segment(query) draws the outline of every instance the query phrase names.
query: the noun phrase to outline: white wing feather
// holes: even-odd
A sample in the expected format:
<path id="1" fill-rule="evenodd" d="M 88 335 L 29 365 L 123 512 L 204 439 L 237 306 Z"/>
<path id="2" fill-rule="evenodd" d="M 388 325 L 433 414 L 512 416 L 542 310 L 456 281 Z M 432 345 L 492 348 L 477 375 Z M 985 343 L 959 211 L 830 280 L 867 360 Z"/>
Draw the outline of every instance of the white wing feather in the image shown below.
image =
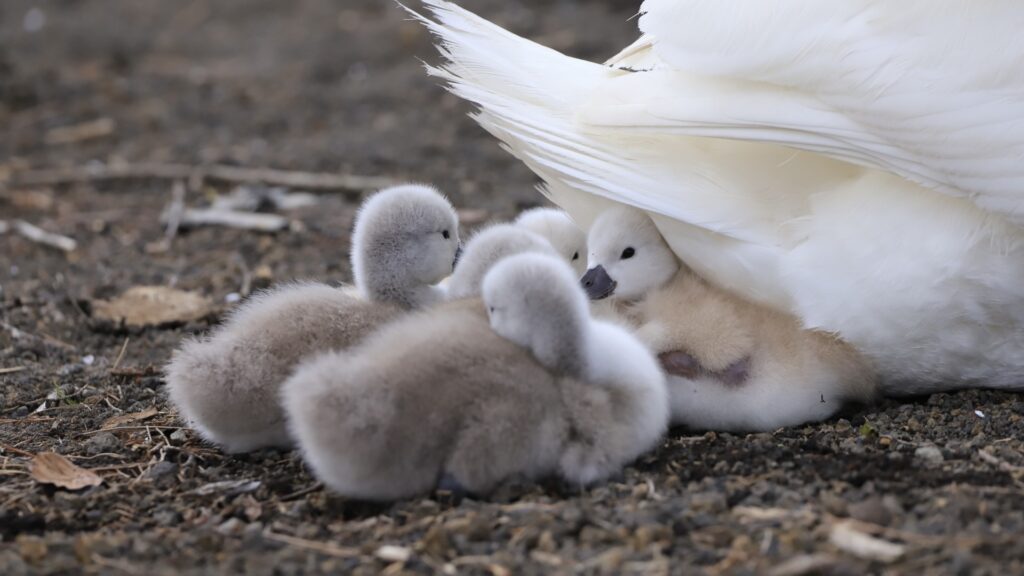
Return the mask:
<path id="1" fill-rule="evenodd" d="M 863 177 L 862 168 L 780 146 L 680 136 L 672 133 L 640 133 L 582 125 L 577 118 L 580 105 L 618 80 L 630 80 L 633 75 L 601 65 L 573 59 L 521 38 L 444 0 L 427 0 L 438 21 L 420 19 L 442 40 L 441 49 L 448 64 L 427 70 L 449 82 L 452 92 L 481 106 L 474 118 L 550 185 L 551 198 L 586 226 L 601 204 L 592 202 L 594 197 L 636 206 L 651 213 L 678 254 L 695 270 L 747 296 L 789 311 L 793 308 L 780 276 L 779 256 L 802 239 L 788 234 L 789 224 L 807 215 L 811 194 Z"/>
<path id="2" fill-rule="evenodd" d="M 594 126 L 760 141 L 781 144 L 888 171 L 947 194 L 970 197 L 980 207 L 1008 215 L 1018 223 L 1024 223 L 1024 39 L 1024 4 L 1011 0 L 902 0 L 896 3 L 871 0 L 798 1 L 794 0 L 645 0 L 640 25 L 645 37 L 609 62 L 615 66 L 653 70 L 611 81 L 582 107 L 579 120 Z"/>
<path id="3" fill-rule="evenodd" d="M 473 117 L 546 182 L 545 192 L 585 227 L 608 203 L 622 203 L 648 210 L 676 254 L 711 282 L 797 315 L 807 326 L 835 331 L 868 355 L 896 393 L 924 392 L 975 384 L 1020 389 L 1024 376 L 1024 212 L 1019 205 L 1024 198 L 1024 139 L 1020 136 L 1024 70 L 1017 30 L 1024 30 L 1024 10 L 1006 0 L 901 0 L 897 2 L 781 0 L 647 0 L 641 24 L 646 35 L 603 66 L 573 59 L 516 36 L 444 0 L 425 0 L 437 20 L 420 19 L 439 37 L 446 64 L 428 70 L 448 82 L 450 90 L 480 107 Z"/>

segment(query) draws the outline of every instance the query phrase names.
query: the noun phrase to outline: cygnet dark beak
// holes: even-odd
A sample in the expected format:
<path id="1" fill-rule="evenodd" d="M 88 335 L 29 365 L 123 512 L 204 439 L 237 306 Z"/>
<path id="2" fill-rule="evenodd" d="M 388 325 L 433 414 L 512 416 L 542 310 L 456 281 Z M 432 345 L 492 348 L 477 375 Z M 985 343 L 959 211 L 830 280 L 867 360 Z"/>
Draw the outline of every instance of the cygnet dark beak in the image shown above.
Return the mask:
<path id="1" fill-rule="evenodd" d="M 592 300 L 600 300 L 610 296 L 614 293 L 617 283 L 610 277 L 602 266 L 599 265 L 587 271 L 581 279 L 581 283 L 588 297 Z"/>
<path id="2" fill-rule="evenodd" d="M 457 246 L 454 256 L 452 266 L 453 271 L 457 265 L 457 264 L 463 253 L 462 243 Z"/>

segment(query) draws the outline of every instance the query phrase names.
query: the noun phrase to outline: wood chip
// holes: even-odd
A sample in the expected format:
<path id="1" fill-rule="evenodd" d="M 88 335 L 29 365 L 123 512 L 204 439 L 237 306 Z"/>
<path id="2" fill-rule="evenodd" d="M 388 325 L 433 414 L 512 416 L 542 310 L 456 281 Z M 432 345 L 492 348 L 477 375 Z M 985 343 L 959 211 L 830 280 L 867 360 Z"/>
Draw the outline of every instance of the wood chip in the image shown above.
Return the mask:
<path id="1" fill-rule="evenodd" d="M 110 418 L 103 422 L 101 426 L 101 430 L 108 430 L 122 426 L 130 423 L 144 420 L 153 417 L 160 412 L 154 407 L 150 408 L 140 412 L 118 415 Z"/>
<path id="2" fill-rule="evenodd" d="M 342 558 L 355 558 L 361 556 L 360 550 L 353 548 L 345 548 L 322 542 L 315 541 L 287 535 L 267 531 L 262 534 L 265 539 L 281 542 L 293 546 L 318 552 L 327 555 Z"/>
<path id="3" fill-rule="evenodd" d="M 887 563 L 895 562 L 904 556 L 906 549 L 904 545 L 884 540 L 858 530 L 851 522 L 838 522 L 832 526 L 830 534 L 830 542 L 842 551 L 862 559 Z"/>
<path id="4" fill-rule="evenodd" d="M 16 366 L 14 367 L 10 367 L 0 368 L 0 375 L 14 373 L 22 371 L 28 368 L 24 366 Z"/>
<path id="5" fill-rule="evenodd" d="M 9 195 L 2 197 L 14 206 L 25 209 L 43 211 L 50 210 L 54 204 L 54 196 L 53 191 L 47 188 L 41 188 L 39 189 L 29 189 L 12 191 Z"/>
<path id="6" fill-rule="evenodd" d="M 216 209 L 186 209 L 181 213 L 180 227 L 213 226 L 221 226 L 234 228 L 267 232 L 273 232 L 283 230 L 289 227 L 290 222 L 287 218 L 274 214 L 245 212 Z"/>
<path id="7" fill-rule="evenodd" d="M 160 286 L 136 286 L 111 301 L 97 300 L 93 301 L 93 318 L 133 327 L 158 326 L 181 323 L 198 320 L 209 314 L 213 308 L 210 300 L 196 293 Z"/>
<path id="8" fill-rule="evenodd" d="M 103 482 L 102 478 L 94 472 L 77 466 L 63 456 L 53 452 L 44 452 L 35 455 L 30 464 L 30 471 L 32 478 L 41 483 L 53 485 L 71 490 L 77 490 L 92 486 L 97 486 Z"/>
<path id="9" fill-rule="evenodd" d="M 809 574 L 817 574 L 825 572 L 830 568 L 837 564 L 837 558 L 826 554 L 804 554 L 789 559 L 774 567 L 768 572 L 769 576 L 803 576 Z"/>
<path id="10" fill-rule="evenodd" d="M 73 252 L 77 247 L 77 242 L 73 239 L 59 234 L 48 232 L 34 225 L 22 220 L 15 220 L 9 224 L 11 228 L 22 236 L 30 240 L 39 244 L 55 248 L 67 252 Z"/>
<path id="11" fill-rule="evenodd" d="M 204 496 L 220 493 L 224 493 L 228 495 L 235 495 L 248 493 L 257 490 L 261 485 L 261 481 L 240 479 L 242 480 L 228 480 L 209 483 L 194 490 L 193 493 L 197 495 Z"/>
<path id="12" fill-rule="evenodd" d="M 44 142 L 49 145 L 69 144 L 108 136 L 114 132 L 115 124 L 111 118 L 100 118 L 94 120 L 73 125 L 51 129 L 45 135 Z"/>
<path id="13" fill-rule="evenodd" d="M 404 547 L 392 545 L 384 545 L 377 549 L 375 556 L 380 559 L 387 562 L 406 562 L 410 558 L 412 553 L 410 549 Z"/>
<path id="14" fill-rule="evenodd" d="M 731 509 L 731 513 L 746 521 L 757 522 L 776 522 L 788 519 L 809 519 L 814 516 L 809 510 L 803 509 L 765 508 L 766 507 L 736 506 Z"/>

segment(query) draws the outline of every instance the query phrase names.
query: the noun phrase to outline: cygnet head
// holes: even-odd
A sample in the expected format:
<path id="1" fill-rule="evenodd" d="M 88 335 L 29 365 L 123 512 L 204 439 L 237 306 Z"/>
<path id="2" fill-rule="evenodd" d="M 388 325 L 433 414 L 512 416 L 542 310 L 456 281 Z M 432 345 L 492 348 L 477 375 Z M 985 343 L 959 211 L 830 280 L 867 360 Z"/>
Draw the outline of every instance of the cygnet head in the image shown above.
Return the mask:
<path id="1" fill-rule="evenodd" d="M 407 308 L 415 308 L 437 298 L 433 285 L 452 273 L 460 248 L 457 215 L 450 202 L 432 186 L 411 184 L 393 187 L 380 191 L 364 202 L 358 213 L 352 237 L 352 256 L 354 283 L 368 299 L 392 302 Z"/>
<path id="2" fill-rule="evenodd" d="M 650 216 L 638 209 L 626 207 L 616 207 L 601 214 L 594 222 L 589 232 L 587 242 L 589 250 L 588 269 L 581 282 L 588 296 L 594 301 L 609 297 L 626 300 L 638 299 L 664 284 L 674 276 L 680 267 L 679 261 L 659 232 Z"/>
<path id="3" fill-rule="evenodd" d="M 588 363 L 586 358 L 589 312 L 586 299 L 571 268 L 559 258 L 536 254 L 522 254 L 504 259 L 493 267 L 483 280 L 483 299 L 488 311 L 491 327 L 497 334 L 530 350 L 538 361 L 548 368 L 567 375 L 581 377 Z"/>
<path id="4" fill-rule="evenodd" d="M 546 254 L 555 257 L 559 256 L 547 240 L 532 232 L 511 224 L 496 224 L 483 229 L 472 236 L 466 244 L 448 284 L 448 299 L 456 299 L 478 297 L 481 293 L 481 284 L 486 273 L 497 263 L 503 259 L 517 254 L 528 253 Z"/>
<path id="5" fill-rule="evenodd" d="M 522 212 L 514 223 L 545 238 L 564 259 L 572 266 L 578 277 L 582 275 L 586 269 L 587 243 L 586 234 L 572 219 L 565 211 L 554 208 L 539 207 Z"/>

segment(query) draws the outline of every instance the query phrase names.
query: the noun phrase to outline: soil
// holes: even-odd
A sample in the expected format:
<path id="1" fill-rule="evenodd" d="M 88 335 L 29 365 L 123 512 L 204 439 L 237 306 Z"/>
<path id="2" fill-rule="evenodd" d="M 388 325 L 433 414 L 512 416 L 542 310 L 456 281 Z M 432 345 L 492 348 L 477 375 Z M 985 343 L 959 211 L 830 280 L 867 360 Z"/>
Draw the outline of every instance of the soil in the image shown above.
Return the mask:
<path id="1" fill-rule="evenodd" d="M 206 330 L 247 291 L 294 278 L 348 281 L 347 237 L 362 191 L 322 191 L 316 205 L 281 213 L 297 223 L 277 234 L 218 227 L 181 230 L 162 252 L 160 215 L 171 199 L 171 180 L 144 177 L 0 188 L 0 219 L 20 219 L 76 239 L 79 248 L 69 254 L 10 233 L 0 235 L 0 562 L 1 574 L 404 573 L 766 573 L 1004 574 L 1024 571 L 1024 404 L 1013 394 L 977 390 L 876 404 L 824 423 L 748 436 L 675 430 L 660 448 L 605 484 L 584 490 L 555 483 L 508 487 L 486 501 L 455 501 L 443 494 L 383 506 L 347 501 L 322 490 L 294 452 L 267 451 L 241 456 L 225 455 L 183 428 L 166 400 L 160 368 L 181 339 Z M 428 36 L 392 3 L 381 0 L 212 2 L 4 0 L 0 13 L 0 178 L 40 168 L 166 163 L 217 164 L 390 177 L 436 183 L 462 208 L 466 225 L 504 218 L 541 202 L 534 177 L 465 116 L 470 109 L 426 77 L 417 59 L 437 61 Z M 635 2 L 465 0 L 464 5 L 510 29 L 577 56 L 599 61 L 635 37 Z M 93 303 L 141 285 L 173 286 L 209 297 L 214 304 L 204 319 L 159 327 L 129 328 L 95 318 Z M 28 472 L 32 454 L 51 450 L 100 475 L 103 484 L 75 491 L 38 483 Z M 232 190 L 232 184 L 208 180 L 187 190 L 186 204 L 199 207 Z"/>

